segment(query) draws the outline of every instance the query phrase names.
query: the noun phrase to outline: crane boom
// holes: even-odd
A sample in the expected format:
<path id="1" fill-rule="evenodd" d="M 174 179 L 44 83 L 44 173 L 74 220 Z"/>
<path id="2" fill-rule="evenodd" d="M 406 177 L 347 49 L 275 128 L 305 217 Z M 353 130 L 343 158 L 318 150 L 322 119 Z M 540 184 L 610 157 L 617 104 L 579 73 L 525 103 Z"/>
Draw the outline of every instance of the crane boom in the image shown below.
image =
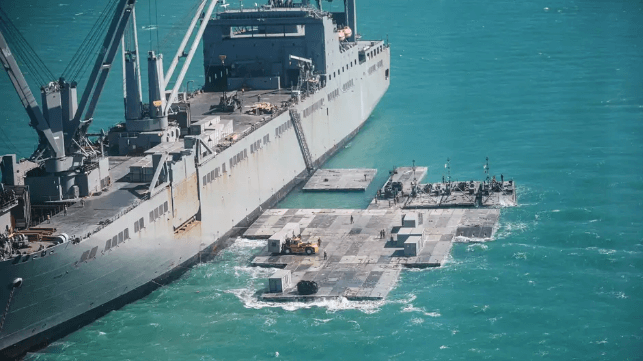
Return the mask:
<path id="1" fill-rule="evenodd" d="M 96 60 L 76 113 L 72 121 L 71 128 L 76 130 L 76 134 L 68 134 L 69 142 L 80 132 L 85 132 L 90 123 L 99 98 L 101 94 L 121 40 L 126 26 L 132 14 L 136 0 L 120 0 L 118 4 L 113 18 L 102 46 L 102 50 L 101 54 Z M 81 118 L 84 118 L 82 122 L 85 123 L 81 131 Z M 86 107 L 88 111 L 83 115 Z"/>
<path id="2" fill-rule="evenodd" d="M 164 110 L 164 114 L 168 114 L 173 102 L 176 98 L 179 88 L 182 83 L 193 57 L 197 49 L 202 36 L 209 21 L 212 13 L 215 7 L 219 0 L 212 0 L 206 11 L 205 15 L 194 39 L 190 50 L 185 61 L 170 95 L 167 102 Z"/>
<path id="3" fill-rule="evenodd" d="M 180 57 L 182 57 L 184 53 L 184 50 L 196 24 L 208 0 L 202 0 L 197 10 L 183 39 L 177 51 L 165 76 L 164 83 L 164 88 L 167 88 L 172 76 L 175 69 L 178 64 Z"/>
<path id="4" fill-rule="evenodd" d="M 62 157 L 65 155 L 63 138 L 59 132 L 53 133 L 32 93 L 2 33 L 0 31 L 0 59 L 30 119 L 30 125 L 38 132 L 41 142 L 46 139 L 48 148 L 53 152 L 52 156 L 56 158 Z"/>

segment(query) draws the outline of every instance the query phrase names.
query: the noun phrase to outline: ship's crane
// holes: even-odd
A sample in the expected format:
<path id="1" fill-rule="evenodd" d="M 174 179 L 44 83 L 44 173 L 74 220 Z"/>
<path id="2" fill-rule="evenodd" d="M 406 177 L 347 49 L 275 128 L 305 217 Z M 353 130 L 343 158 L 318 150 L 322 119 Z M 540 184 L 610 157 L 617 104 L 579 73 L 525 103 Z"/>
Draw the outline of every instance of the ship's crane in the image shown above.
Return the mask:
<path id="1" fill-rule="evenodd" d="M 78 161 L 77 156 L 84 157 L 83 145 L 88 144 L 86 137 L 87 130 L 92 121 L 95 109 L 103 89 L 124 31 L 133 12 L 136 0 L 118 0 L 102 44 L 100 55 L 96 59 L 80 102 L 76 104 L 76 84 L 67 82 L 62 78 L 43 85 L 42 90 L 43 110 L 40 109 L 30 89 L 3 34 L 0 31 L 0 59 L 30 118 L 30 124 L 39 134 L 39 147 L 31 159 L 37 161 L 44 161 L 47 173 L 59 173 L 73 170 L 82 166 L 84 162 Z M 74 64 L 78 59 L 71 59 Z"/>
<path id="2" fill-rule="evenodd" d="M 18 66 L 15 58 L 9 47 L 1 31 L 0 33 L 0 60 L 12 83 L 17 92 L 21 102 L 25 109 L 30 119 L 30 124 L 37 132 L 39 136 L 41 144 L 47 144 L 51 151 L 53 157 L 57 158 L 65 156 L 64 150 L 63 140 L 59 130 L 54 130 L 58 127 L 53 127 L 45 118 L 23 75 Z"/>
<path id="3" fill-rule="evenodd" d="M 148 131 L 165 130 L 168 126 L 168 115 L 171 111 L 173 103 L 177 100 L 178 93 L 211 16 L 219 0 L 202 0 L 197 9 L 167 72 L 163 73 L 162 54 L 157 54 L 152 51 L 148 52 L 148 75 L 149 103 L 142 103 L 140 72 L 140 67 L 138 57 L 138 42 L 135 25 L 131 31 L 134 39 L 133 44 L 127 44 L 135 49 L 123 45 L 125 109 L 128 131 Z M 166 89 L 169 85 L 175 71 L 181 58 L 186 58 L 182 66 L 171 91 L 167 94 Z M 199 20 L 201 21 L 188 53 L 186 55 L 185 50 Z"/>
<path id="4" fill-rule="evenodd" d="M 30 119 L 30 124 L 38 133 L 39 143 L 30 160 L 39 168 L 25 173 L 15 172 L 15 155 L 5 156 L 0 164 L 3 183 L 13 187 L 24 182 L 29 196 L 22 199 L 26 202 L 31 202 L 56 208 L 58 202 L 72 202 L 108 187 L 111 182 L 108 159 L 102 156 L 102 142 L 100 151 L 87 139 L 87 131 L 93 119 L 93 115 L 104 87 L 126 27 L 134 13 L 135 0 L 109 1 L 103 12 L 104 16 L 97 21 L 58 80 L 48 71 L 35 75 L 34 71 L 46 69 L 46 65 L 40 60 L 5 13 L 0 8 L 0 60 L 12 83 Z M 16 56 L 22 61 L 41 85 L 42 109 L 38 104 L 18 64 Z M 81 76 L 97 54 L 80 102 L 77 101 L 76 77 Z M 71 83 L 65 80 L 66 73 L 71 75 Z M 20 53 L 13 53 L 9 43 L 17 49 Z"/>
<path id="5" fill-rule="evenodd" d="M 311 81 L 314 81 L 314 75 L 313 77 L 314 69 L 313 60 L 293 55 L 289 55 L 289 60 L 291 64 L 294 59 L 297 62 L 299 69 L 298 86 L 297 84 L 298 90 L 302 90 L 304 84 L 306 88 L 305 90 L 307 94 L 309 91 L 308 86 Z"/>

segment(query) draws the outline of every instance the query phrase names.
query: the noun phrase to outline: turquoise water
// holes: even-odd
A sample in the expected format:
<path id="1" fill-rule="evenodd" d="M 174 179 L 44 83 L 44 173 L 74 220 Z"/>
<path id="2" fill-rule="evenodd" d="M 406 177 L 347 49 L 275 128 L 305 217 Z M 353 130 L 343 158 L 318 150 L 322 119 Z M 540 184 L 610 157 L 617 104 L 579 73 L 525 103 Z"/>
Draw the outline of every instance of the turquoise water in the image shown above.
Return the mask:
<path id="1" fill-rule="evenodd" d="M 643 4 L 639 1 L 472 1 L 358 1 L 359 31 L 367 38 L 389 38 L 392 45 L 392 86 L 359 135 L 325 166 L 330 167 L 374 167 L 380 172 L 366 194 L 310 195 L 294 191 L 280 207 L 365 207 L 393 165 L 429 165 L 428 180 L 440 180 L 448 157 L 456 179 L 482 178 L 484 159 L 488 155 L 492 173 L 517 180 L 520 207 L 503 210 L 495 240 L 484 244 L 456 244 L 449 264 L 437 270 L 405 271 L 385 302 L 335 302 L 275 305 L 257 301 L 256 294 L 270 271 L 249 267 L 249 259 L 262 248 L 260 242 L 240 240 L 209 263 L 198 265 L 177 281 L 28 357 L 32 360 L 227 360 L 276 359 L 475 360 L 479 359 L 556 360 L 634 360 L 643 358 L 643 219 Z M 18 23 L 55 74 L 60 72 L 93 21 L 92 5 L 76 0 L 60 4 L 54 2 L 3 0 L 2 5 Z M 34 136 L 6 77 L 0 75 L 1 117 L 0 151 L 30 154 Z M 118 66 L 100 103 L 96 125 L 103 128 L 123 117 Z M 169 22 L 182 18 L 191 4 L 158 0 L 159 18 Z M 139 7 L 139 25 L 148 25 L 147 2 Z M 200 67 L 194 66 L 190 76 L 198 82 Z M 71 16 L 73 20 L 73 32 L 63 26 Z M 169 28 L 159 28 L 161 40 Z M 171 54 L 170 44 L 160 50 Z M 62 51 L 51 44 L 61 42 Z"/>

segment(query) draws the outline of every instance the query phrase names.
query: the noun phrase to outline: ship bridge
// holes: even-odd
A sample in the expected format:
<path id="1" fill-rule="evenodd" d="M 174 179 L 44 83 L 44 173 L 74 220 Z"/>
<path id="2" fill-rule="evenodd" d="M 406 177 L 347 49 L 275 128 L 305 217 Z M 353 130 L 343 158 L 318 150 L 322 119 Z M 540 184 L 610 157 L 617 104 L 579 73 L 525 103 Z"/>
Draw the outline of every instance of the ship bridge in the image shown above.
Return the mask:
<path id="1" fill-rule="evenodd" d="M 252 9 L 227 10 L 218 14 L 209 22 L 203 37 L 205 81 L 204 91 L 222 91 L 244 89 L 272 90 L 297 86 L 300 79 L 300 64 L 293 57 L 307 60 L 312 65 L 313 73 L 321 75 L 320 81 L 325 81 L 328 71 L 345 50 L 355 45 L 355 33 L 354 0 L 346 0 L 343 12 L 332 13 L 307 5 L 307 2 L 289 7 L 269 5 Z"/>

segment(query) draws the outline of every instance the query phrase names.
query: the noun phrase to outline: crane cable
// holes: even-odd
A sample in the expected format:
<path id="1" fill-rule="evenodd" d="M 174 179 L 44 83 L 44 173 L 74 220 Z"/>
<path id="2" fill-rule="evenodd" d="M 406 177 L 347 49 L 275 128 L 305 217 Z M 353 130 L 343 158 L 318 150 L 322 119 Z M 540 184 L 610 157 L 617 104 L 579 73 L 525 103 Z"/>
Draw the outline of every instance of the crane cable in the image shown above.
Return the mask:
<path id="1" fill-rule="evenodd" d="M 185 32 L 184 27 L 187 22 L 188 24 L 190 20 L 194 15 L 194 13 L 199 6 L 203 0 L 197 0 L 194 4 L 186 13 L 184 17 L 175 22 L 172 27 L 160 42 L 159 48 L 164 48 L 168 44 L 170 40 L 174 40 L 177 35 Z"/>
<path id="2" fill-rule="evenodd" d="M 82 62 L 81 60 L 85 58 L 85 53 L 89 51 L 90 45 L 94 40 L 96 36 L 100 31 L 105 21 L 106 17 L 105 15 L 107 14 L 114 1 L 110 0 L 107 3 L 104 9 L 100 12 L 101 16 L 96 20 L 89 32 L 83 41 L 79 46 L 71 60 L 64 69 L 62 73 L 62 77 L 66 77 L 77 72 L 78 68 L 81 67 Z"/>
<path id="3" fill-rule="evenodd" d="M 116 10 L 118 0 L 112 0 L 107 6 L 112 8 L 105 11 L 97 22 L 98 24 L 93 33 L 88 34 L 86 45 L 87 46 L 79 48 L 80 52 L 78 61 L 71 76 L 71 80 L 76 81 L 83 77 L 86 72 L 90 67 L 89 64 L 94 58 L 94 56 L 98 55 L 103 51 L 101 39 L 110 26 L 110 20 L 113 16 Z"/>
<path id="4" fill-rule="evenodd" d="M 56 79 L 53 74 L 33 49 L 10 19 L 4 10 L 0 7 L 0 27 L 7 36 L 7 41 L 13 45 L 15 49 L 15 53 L 21 61 L 21 62 L 25 64 L 30 72 L 30 76 L 42 86 Z"/>

